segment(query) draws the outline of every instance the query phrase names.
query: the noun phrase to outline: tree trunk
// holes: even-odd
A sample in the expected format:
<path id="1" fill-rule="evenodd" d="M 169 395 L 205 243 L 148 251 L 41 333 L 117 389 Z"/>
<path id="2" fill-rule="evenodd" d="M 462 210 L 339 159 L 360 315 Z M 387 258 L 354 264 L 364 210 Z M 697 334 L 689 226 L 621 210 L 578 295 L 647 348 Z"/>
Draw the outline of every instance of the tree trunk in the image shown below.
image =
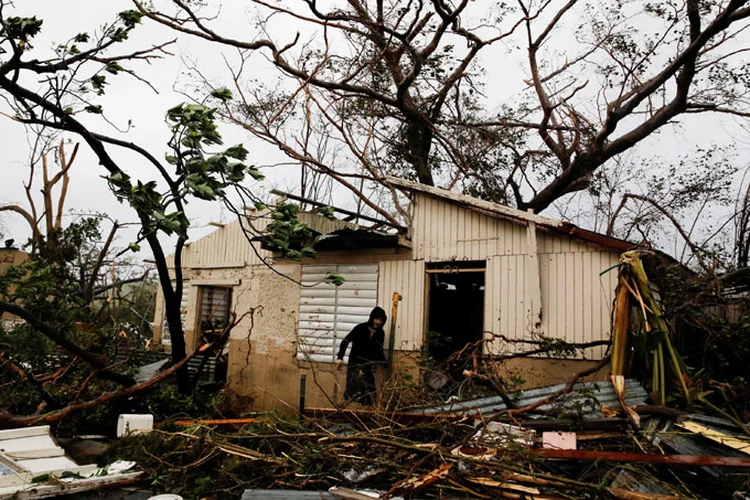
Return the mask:
<path id="1" fill-rule="evenodd" d="M 180 308 L 180 298 L 174 296 L 169 300 L 165 300 L 165 314 L 167 319 L 168 327 L 171 339 L 171 356 L 173 363 L 177 363 L 184 359 L 187 352 L 184 332 L 181 319 Z M 178 389 L 181 394 L 189 394 L 191 390 L 188 367 L 187 363 L 178 370 L 176 374 Z"/>
<path id="2" fill-rule="evenodd" d="M 433 137 L 433 133 L 429 126 L 413 122 L 409 122 L 406 128 L 404 140 L 405 140 L 406 158 L 413 166 L 419 182 L 427 185 L 434 186 L 434 181 L 429 162 L 429 158 Z"/>

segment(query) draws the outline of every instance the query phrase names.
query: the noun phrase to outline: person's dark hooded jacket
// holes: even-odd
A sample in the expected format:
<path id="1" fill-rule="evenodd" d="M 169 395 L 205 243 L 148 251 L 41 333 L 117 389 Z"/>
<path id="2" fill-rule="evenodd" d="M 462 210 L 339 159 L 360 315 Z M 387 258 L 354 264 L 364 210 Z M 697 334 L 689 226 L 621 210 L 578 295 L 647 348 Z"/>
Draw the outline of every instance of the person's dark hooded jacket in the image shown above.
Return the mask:
<path id="1" fill-rule="evenodd" d="M 387 318 L 384 310 L 379 307 L 375 307 L 371 312 L 368 322 L 359 324 L 353 328 L 351 332 L 342 340 L 337 357 L 339 359 L 343 359 L 347 348 L 351 342 L 352 348 L 349 357 L 349 365 L 359 365 L 367 363 L 380 362 L 385 362 L 386 358 L 383 352 L 384 338 L 385 335 L 382 326 L 376 329 L 374 333 L 370 336 L 370 328 L 375 318 L 381 318 L 384 325 Z"/>

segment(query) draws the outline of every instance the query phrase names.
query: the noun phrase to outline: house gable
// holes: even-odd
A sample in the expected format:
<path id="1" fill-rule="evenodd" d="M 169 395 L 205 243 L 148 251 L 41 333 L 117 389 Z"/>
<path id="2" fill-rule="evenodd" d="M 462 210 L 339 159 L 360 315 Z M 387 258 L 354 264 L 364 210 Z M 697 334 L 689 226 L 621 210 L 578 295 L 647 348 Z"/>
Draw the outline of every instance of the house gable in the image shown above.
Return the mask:
<path id="1" fill-rule="evenodd" d="M 619 251 L 600 244 L 555 231 L 549 231 L 550 225 L 540 228 L 535 219 L 509 219 L 479 212 L 468 206 L 435 196 L 430 193 L 414 192 L 412 198 L 412 225 L 411 230 L 414 259 L 425 262 L 444 262 L 467 260 L 486 262 L 484 328 L 488 339 L 493 333 L 516 339 L 529 339 L 539 332 L 547 337 L 580 344 L 607 339 L 609 335 L 610 307 L 617 282 L 617 271 L 600 274 L 619 262 Z M 586 352 L 587 356 L 598 358 L 604 356 L 604 346 Z M 535 231 L 536 249 L 530 239 L 530 231 Z"/>

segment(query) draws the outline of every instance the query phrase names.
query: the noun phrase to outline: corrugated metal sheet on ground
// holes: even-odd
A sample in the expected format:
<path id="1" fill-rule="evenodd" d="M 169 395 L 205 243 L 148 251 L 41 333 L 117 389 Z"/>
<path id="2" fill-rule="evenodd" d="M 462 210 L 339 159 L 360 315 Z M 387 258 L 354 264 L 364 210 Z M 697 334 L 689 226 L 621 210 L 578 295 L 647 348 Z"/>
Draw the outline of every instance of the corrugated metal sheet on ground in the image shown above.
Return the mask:
<path id="1" fill-rule="evenodd" d="M 288 490 L 245 490 L 240 500 L 256 500 L 279 499 L 317 500 L 322 499 L 331 499 L 338 498 L 325 491 L 310 491 Z"/>
<path id="2" fill-rule="evenodd" d="M 601 407 L 619 408 L 619 402 L 611 383 L 607 382 L 587 382 L 576 384 L 572 392 L 562 396 L 554 402 L 538 407 L 539 412 L 560 408 L 570 411 L 581 411 L 586 418 L 596 418 L 601 417 Z M 480 414 L 486 416 L 490 416 L 507 408 L 499 396 L 486 397 L 449 403 L 432 407 L 413 410 L 411 412 L 426 414 L 453 413 Z M 517 407 L 523 407 L 534 403 L 547 397 L 564 388 L 566 384 L 551 386 L 523 391 L 514 401 Z M 626 394 L 625 401 L 629 406 L 644 404 L 649 396 L 646 391 L 636 380 L 628 379 L 626 383 Z"/>
<path id="3" fill-rule="evenodd" d="M 146 382 L 158 374 L 171 358 L 169 354 L 159 351 L 138 351 L 134 353 L 124 351 L 117 354 L 114 359 L 118 362 L 123 362 L 127 360 L 129 364 L 138 365 L 138 370 L 134 376 L 135 381 L 138 383 Z M 210 356 L 203 367 L 199 379 L 205 381 L 211 382 L 215 381 L 216 366 L 217 362 L 215 356 Z M 189 360 L 188 365 L 188 369 L 192 377 L 203 362 L 203 355 L 197 355 Z"/>
<path id="4" fill-rule="evenodd" d="M 673 426 L 673 422 L 669 422 L 664 430 L 656 434 L 660 443 L 679 454 L 707 456 L 747 457 L 747 454 L 723 445 L 699 435 Z M 697 415 L 687 415 L 684 419 L 699 422 L 707 427 L 725 432 L 729 429 L 735 429 L 739 434 L 739 430 L 730 420 L 695 414 Z M 727 471 L 718 467 L 701 467 L 702 470 L 716 478 L 725 475 Z"/>

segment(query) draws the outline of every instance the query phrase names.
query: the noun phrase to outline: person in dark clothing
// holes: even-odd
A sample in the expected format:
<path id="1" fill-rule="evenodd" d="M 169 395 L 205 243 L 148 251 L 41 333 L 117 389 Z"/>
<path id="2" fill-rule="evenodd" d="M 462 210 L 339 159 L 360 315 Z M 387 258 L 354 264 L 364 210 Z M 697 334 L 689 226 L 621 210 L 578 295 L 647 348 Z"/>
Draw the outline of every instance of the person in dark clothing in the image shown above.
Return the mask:
<path id="1" fill-rule="evenodd" d="M 373 369 L 375 365 L 386 362 L 386 358 L 383 352 L 383 347 L 385 334 L 383 328 L 387 318 L 384 310 L 376 306 L 371 312 L 368 322 L 356 325 L 348 335 L 342 340 L 336 362 L 336 369 L 340 370 L 343 363 L 343 359 L 350 342 L 352 346 L 347 369 L 344 398 L 365 405 L 373 405 L 373 395 L 376 389 Z"/>

